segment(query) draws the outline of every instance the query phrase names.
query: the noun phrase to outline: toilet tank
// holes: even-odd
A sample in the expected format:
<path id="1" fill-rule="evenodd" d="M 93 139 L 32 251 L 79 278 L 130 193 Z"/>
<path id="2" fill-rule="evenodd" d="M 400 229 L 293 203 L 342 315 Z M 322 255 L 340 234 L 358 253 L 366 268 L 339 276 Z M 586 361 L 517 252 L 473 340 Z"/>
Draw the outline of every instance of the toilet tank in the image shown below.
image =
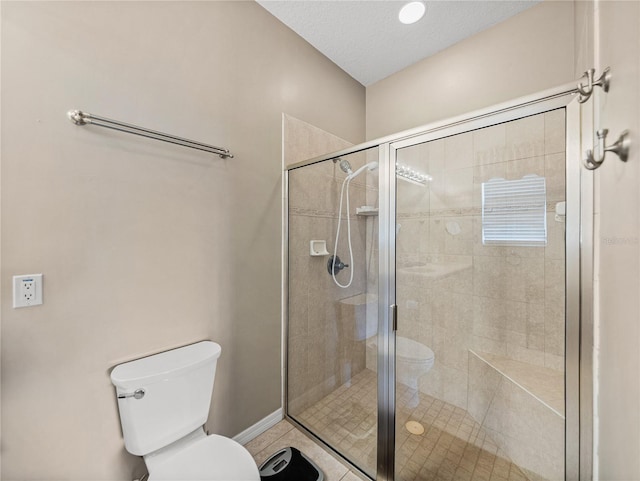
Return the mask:
<path id="1" fill-rule="evenodd" d="M 221 352 L 221 346 L 208 340 L 118 365 L 111 371 L 111 380 L 116 388 L 120 417 L 126 449 L 132 454 L 143 456 L 168 445 L 203 425 L 207 420 L 211 399 L 217 360 Z M 121 396 L 131 394 L 140 389 L 144 389 L 144 394 L 141 398 Z"/>

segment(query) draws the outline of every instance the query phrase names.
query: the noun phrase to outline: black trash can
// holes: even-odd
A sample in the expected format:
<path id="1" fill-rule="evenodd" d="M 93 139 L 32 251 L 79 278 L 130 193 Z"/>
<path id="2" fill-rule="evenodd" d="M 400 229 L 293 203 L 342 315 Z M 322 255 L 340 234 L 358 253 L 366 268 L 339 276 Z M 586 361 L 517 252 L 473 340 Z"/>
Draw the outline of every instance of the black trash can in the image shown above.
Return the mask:
<path id="1" fill-rule="evenodd" d="M 324 476 L 320 468 L 296 448 L 292 447 L 287 447 L 277 452 L 267 459 L 259 468 L 261 479 L 263 481 L 324 481 Z"/>

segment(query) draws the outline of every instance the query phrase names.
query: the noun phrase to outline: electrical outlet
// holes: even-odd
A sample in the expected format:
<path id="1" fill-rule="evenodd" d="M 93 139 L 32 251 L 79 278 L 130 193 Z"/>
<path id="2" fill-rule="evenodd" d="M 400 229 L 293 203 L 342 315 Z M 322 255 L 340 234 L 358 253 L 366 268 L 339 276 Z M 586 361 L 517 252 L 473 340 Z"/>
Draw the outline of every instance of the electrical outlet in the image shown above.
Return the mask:
<path id="1" fill-rule="evenodd" d="M 33 274 L 31 275 L 27 275 L 13 276 L 13 307 L 15 308 L 35 306 L 43 303 L 42 287 L 43 281 L 43 274 Z"/>

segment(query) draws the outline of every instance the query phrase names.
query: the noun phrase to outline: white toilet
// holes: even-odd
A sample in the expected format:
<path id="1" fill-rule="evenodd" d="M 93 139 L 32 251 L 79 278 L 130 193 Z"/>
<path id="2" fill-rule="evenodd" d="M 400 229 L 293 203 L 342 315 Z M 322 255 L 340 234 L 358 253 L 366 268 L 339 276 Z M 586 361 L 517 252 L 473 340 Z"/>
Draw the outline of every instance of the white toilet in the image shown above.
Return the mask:
<path id="1" fill-rule="evenodd" d="M 434 364 L 435 356 L 432 350 L 423 344 L 408 338 L 396 336 L 396 351 L 397 369 L 396 369 L 398 381 L 410 387 L 411 389 L 418 390 L 418 386 L 419 378 L 430 370 Z"/>
<path id="2" fill-rule="evenodd" d="M 423 344 L 408 338 L 396 335 L 396 371 L 397 381 L 407 386 L 411 389 L 417 392 L 419 387 L 419 378 L 430 371 L 434 365 L 435 357 L 434 353 L 430 348 Z M 372 336 L 367 343 L 367 366 L 371 366 L 375 369 L 377 358 L 377 336 Z"/>
<path id="3" fill-rule="evenodd" d="M 111 381 L 116 387 L 121 422 L 126 450 L 132 454 L 142 456 L 149 472 L 149 481 L 260 481 L 260 476 L 256 464 L 247 450 L 235 441 L 219 435 L 206 435 L 203 428 L 208 416 L 217 362 L 221 349 L 219 345 L 209 340 L 118 365 L 111 372 Z"/>

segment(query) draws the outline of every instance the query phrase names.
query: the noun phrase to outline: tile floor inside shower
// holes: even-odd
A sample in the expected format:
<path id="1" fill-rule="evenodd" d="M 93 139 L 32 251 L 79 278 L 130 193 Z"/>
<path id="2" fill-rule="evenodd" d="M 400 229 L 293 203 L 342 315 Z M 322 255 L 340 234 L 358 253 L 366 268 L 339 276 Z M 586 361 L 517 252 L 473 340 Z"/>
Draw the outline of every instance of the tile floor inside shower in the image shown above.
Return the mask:
<path id="1" fill-rule="evenodd" d="M 396 429 L 396 479 L 400 481 L 529 481 L 528 477 L 502 453 L 481 427 L 465 410 L 422 393 L 418 396 L 406 386 L 400 383 L 397 387 L 397 425 L 403 429 Z M 293 417 L 348 458 L 372 468 L 376 465 L 376 410 L 377 394 L 376 372 L 365 369 L 327 396 L 298 415 Z M 288 422 L 284 420 L 246 445 L 259 465 L 278 449 L 288 446 L 298 447 L 323 469 L 327 481 L 356 481 L 363 478 L 358 472 L 352 471 Z M 424 428 L 424 434 L 410 434 L 403 426 L 409 421 L 418 421 Z"/>

